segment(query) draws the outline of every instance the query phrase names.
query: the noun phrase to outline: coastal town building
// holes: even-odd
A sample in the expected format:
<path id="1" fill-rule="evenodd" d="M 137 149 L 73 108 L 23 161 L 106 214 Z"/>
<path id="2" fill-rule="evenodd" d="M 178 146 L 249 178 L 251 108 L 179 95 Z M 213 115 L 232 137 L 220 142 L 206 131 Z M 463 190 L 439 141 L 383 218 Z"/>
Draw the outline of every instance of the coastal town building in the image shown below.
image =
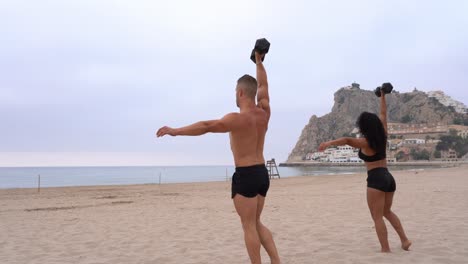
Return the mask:
<path id="1" fill-rule="evenodd" d="M 458 159 L 456 151 L 452 149 L 450 149 L 446 151 L 441 151 L 441 160 L 444 161 L 457 161 Z"/>
<path id="2" fill-rule="evenodd" d="M 449 126 L 440 123 L 430 124 L 416 124 L 396 123 L 388 123 L 388 134 L 391 135 L 398 135 L 415 134 L 419 134 L 446 133 L 449 131 Z"/>
<path id="3" fill-rule="evenodd" d="M 387 160 L 389 163 L 399 161 L 399 162 L 410 161 L 414 159 L 418 160 L 415 155 L 421 155 L 421 153 L 429 153 L 429 160 L 434 154 L 435 148 L 440 141 L 439 136 L 456 132 L 459 137 L 468 138 L 468 126 L 458 125 L 448 125 L 440 123 L 424 124 L 389 123 L 388 128 L 389 134 L 387 148 Z M 358 149 L 346 145 L 326 149 L 324 152 L 309 152 L 304 158 L 304 160 L 313 162 L 336 163 L 364 163 L 358 156 Z M 442 152 L 438 160 L 445 161 L 458 161 L 456 152 L 453 150 Z M 359 138 L 360 136 L 356 127 L 351 131 L 351 135 Z"/>
<path id="4" fill-rule="evenodd" d="M 459 136 L 465 139 L 468 138 L 468 130 L 462 130 L 464 131 L 460 131 L 456 134 Z"/>
<path id="5" fill-rule="evenodd" d="M 305 160 L 313 161 L 317 162 L 338 163 L 364 163 L 358 156 L 359 149 L 346 145 L 340 146 L 326 149 L 324 152 L 318 152 L 308 153 L 305 158 Z M 396 159 L 392 157 L 388 157 L 387 160 L 389 162 L 395 162 Z"/>
<path id="6" fill-rule="evenodd" d="M 406 139 L 402 141 L 402 145 L 416 145 L 425 144 L 426 142 L 427 141 L 423 139 L 419 139 L 416 138 L 412 139 Z"/>
<path id="7" fill-rule="evenodd" d="M 450 130 L 454 130 L 458 132 L 458 133 L 463 132 L 460 134 L 467 133 L 463 131 L 468 131 L 468 126 L 458 125 L 448 125 L 440 123 L 418 124 L 396 123 L 388 123 L 388 135 L 401 135 L 424 134 L 446 134 L 450 132 Z"/>
<path id="8" fill-rule="evenodd" d="M 347 145 L 327 149 L 323 152 L 319 152 L 309 153 L 306 156 L 306 160 L 321 162 L 342 163 L 354 162 L 355 163 L 362 162 L 358 157 L 358 149 L 352 147 Z"/>
<path id="9" fill-rule="evenodd" d="M 465 114 L 468 113 L 468 111 L 467 107 L 463 103 L 456 100 L 447 95 L 442 91 L 431 91 L 427 93 L 430 98 L 434 98 L 438 100 L 439 102 L 445 106 L 449 107 L 453 107 L 456 112 Z"/>
<path id="10" fill-rule="evenodd" d="M 457 133 L 457 135 L 463 138 L 467 138 L 468 136 L 468 126 L 458 125 L 450 125 L 449 128 L 449 130 L 455 130 Z"/>
<path id="11" fill-rule="evenodd" d="M 426 144 L 437 144 L 442 141 L 439 139 L 431 138 L 426 140 Z"/>

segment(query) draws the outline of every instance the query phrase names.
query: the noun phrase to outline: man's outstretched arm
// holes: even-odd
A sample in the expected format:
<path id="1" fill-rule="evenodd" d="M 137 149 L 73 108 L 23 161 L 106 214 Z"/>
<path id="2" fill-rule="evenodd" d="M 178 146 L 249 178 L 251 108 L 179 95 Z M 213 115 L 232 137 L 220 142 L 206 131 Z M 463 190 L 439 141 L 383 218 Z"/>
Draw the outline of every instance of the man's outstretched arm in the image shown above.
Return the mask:
<path id="1" fill-rule="evenodd" d="M 256 52 L 255 51 L 256 63 L 256 71 L 258 88 L 257 89 L 257 102 L 260 107 L 270 113 L 270 109 L 269 100 L 270 102 L 268 87 L 267 75 L 263 63 L 261 59 L 262 55 Z"/>
<path id="2" fill-rule="evenodd" d="M 238 113 L 231 113 L 226 115 L 222 119 L 203 121 L 197 122 L 188 126 L 177 128 L 173 128 L 166 126 L 162 127 L 157 131 L 156 136 L 161 137 L 166 135 L 177 136 L 197 136 L 202 135 L 208 133 L 224 133 L 232 131 L 236 126 L 237 119 Z"/>

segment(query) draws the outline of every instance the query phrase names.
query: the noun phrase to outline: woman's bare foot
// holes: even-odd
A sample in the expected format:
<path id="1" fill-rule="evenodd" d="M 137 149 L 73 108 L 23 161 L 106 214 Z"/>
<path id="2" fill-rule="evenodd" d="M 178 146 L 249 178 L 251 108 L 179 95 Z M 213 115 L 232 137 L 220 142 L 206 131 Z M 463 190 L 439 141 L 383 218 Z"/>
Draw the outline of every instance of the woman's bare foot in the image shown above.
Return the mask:
<path id="1" fill-rule="evenodd" d="M 382 253 L 391 253 L 391 250 L 389 249 L 383 249 L 382 247 L 381 252 Z"/>
<path id="2" fill-rule="evenodd" d="M 413 244 L 412 243 L 410 240 L 406 240 L 408 241 L 403 242 L 401 247 L 402 247 L 403 250 L 408 251 L 409 251 L 409 247 Z"/>

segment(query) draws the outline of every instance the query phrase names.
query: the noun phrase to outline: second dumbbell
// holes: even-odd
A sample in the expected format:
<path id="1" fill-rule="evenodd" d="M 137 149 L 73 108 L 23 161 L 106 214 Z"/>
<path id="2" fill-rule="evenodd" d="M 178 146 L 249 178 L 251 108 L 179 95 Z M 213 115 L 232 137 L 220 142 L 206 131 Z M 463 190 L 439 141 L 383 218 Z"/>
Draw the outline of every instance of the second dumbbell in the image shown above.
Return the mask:
<path id="1" fill-rule="evenodd" d="M 383 90 L 384 94 L 390 94 L 392 92 L 393 88 L 392 84 L 390 83 L 383 83 L 382 86 L 377 87 L 374 92 L 375 93 L 377 97 L 381 97 L 381 93 Z"/>

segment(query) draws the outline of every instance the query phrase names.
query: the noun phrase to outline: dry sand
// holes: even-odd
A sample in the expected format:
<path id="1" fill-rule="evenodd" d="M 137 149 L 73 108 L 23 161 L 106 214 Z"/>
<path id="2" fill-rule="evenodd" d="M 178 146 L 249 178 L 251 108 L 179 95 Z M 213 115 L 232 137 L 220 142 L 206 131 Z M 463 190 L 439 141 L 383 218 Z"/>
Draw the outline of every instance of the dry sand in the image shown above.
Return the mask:
<path id="1" fill-rule="evenodd" d="M 187 184 L 54 188 L 42 189 L 39 195 L 35 189 L 0 190 L 0 263 L 175 263 L 249 263 L 243 240 L 241 225 L 230 198 L 230 183 L 226 182 Z M 383 254 L 378 252 L 380 248 L 366 203 L 364 174 L 314 177 L 301 177 L 273 180 L 264 212 L 263 221 L 273 232 L 283 263 L 468 263 L 468 167 L 419 171 L 393 172 L 398 184 L 394 202 L 394 210 L 399 216 L 413 245 L 410 252 L 401 251 L 398 237 L 388 222 L 389 238 L 393 253 Z M 262 248 L 263 263 L 270 263 L 266 253 Z"/>

